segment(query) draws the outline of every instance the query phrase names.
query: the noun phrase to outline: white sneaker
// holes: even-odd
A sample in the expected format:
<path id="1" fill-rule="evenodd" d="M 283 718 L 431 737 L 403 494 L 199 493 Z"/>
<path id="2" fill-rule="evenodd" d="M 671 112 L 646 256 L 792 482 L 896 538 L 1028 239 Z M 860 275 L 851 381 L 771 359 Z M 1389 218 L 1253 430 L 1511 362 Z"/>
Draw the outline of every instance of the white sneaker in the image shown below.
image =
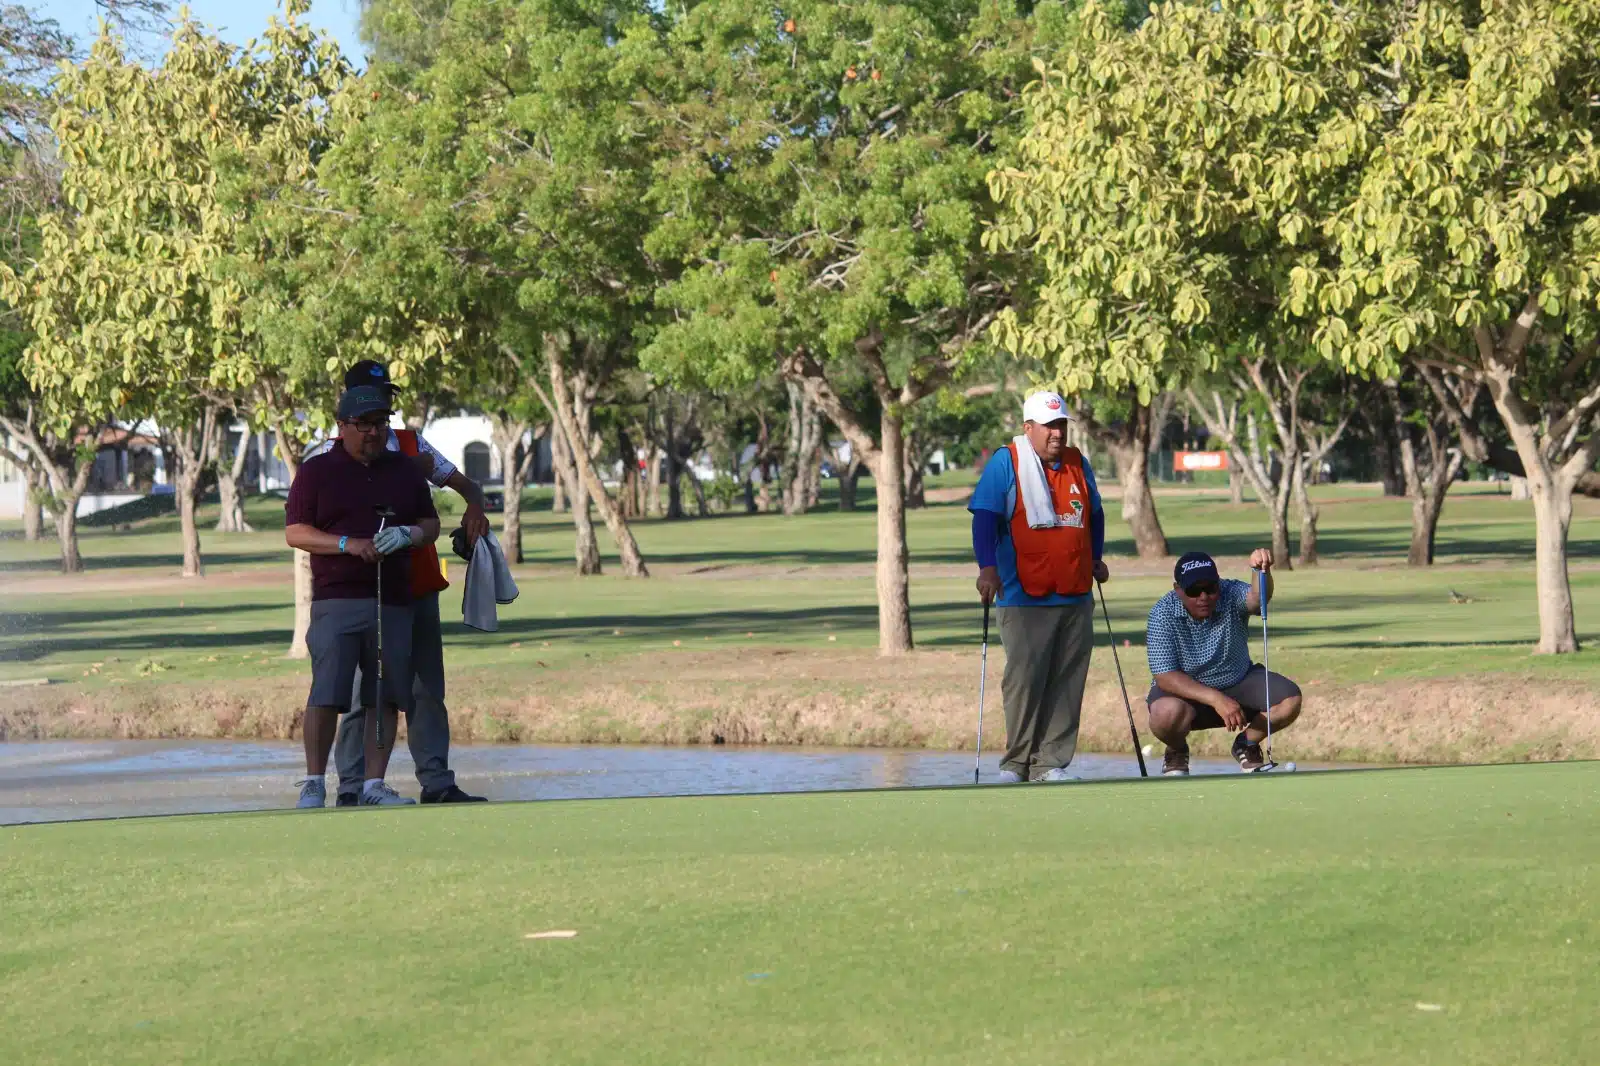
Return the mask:
<path id="1" fill-rule="evenodd" d="M 1066 768 L 1062 767 L 1057 767 L 1049 770 L 1041 777 L 1035 780 L 1046 782 L 1056 782 L 1077 781 L 1081 779 L 1075 775 L 1070 774 Z"/>
<path id="2" fill-rule="evenodd" d="M 999 771 L 997 779 L 999 783 L 1006 784 L 1022 783 L 1022 779 L 1020 775 L 1014 771 L 1004 769 Z"/>
<path id="3" fill-rule="evenodd" d="M 305 809 L 310 808 L 324 808 L 326 803 L 326 786 L 324 778 L 320 777 L 306 777 L 302 782 L 297 808 Z"/>
<path id="4" fill-rule="evenodd" d="M 415 805 L 416 800 L 402 796 L 384 782 L 378 784 L 364 787 L 360 800 L 361 805 L 393 806 L 398 805 Z"/>

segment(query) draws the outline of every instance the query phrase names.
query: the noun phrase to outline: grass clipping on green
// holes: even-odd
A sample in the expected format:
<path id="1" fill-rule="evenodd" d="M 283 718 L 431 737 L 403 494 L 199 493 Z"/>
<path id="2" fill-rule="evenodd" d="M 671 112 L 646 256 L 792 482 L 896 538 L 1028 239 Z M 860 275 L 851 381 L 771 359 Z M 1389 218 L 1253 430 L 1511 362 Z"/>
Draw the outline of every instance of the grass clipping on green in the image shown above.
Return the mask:
<path id="1" fill-rule="evenodd" d="M 11 1061 L 477 1063 L 1200 1063 L 1593 1062 L 1593 1004 L 1600 993 L 1600 765 L 1570 764 L 906 792 L 626 801 L 201 817 L 0 830 L 0 1023 Z"/>

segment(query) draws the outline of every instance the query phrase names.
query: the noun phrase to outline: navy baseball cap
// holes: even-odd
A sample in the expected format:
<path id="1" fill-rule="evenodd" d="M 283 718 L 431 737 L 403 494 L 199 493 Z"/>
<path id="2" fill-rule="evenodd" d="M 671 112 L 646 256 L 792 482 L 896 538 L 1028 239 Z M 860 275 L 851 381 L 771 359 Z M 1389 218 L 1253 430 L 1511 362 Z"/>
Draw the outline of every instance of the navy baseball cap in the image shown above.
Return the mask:
<path id="1" fill-rule="evenodd" d="M 378 386 L 394 389 L 399 388 L 392 383 L 385 365 L 374 360 L 364 359 L 352 365 L 344 374 L 344 384 L 347 390 L 365 386 Z"/>
<path id="2" fill-rule="evenodd" d="M 348 389 L 340 397 L 337 408 L 337 417 L 342 421 L 355 420 L 374 413 L 392 413 L 392 406 L 388 389 L 379 385 L 364 385 Z"/>
<path id="3" fill-rule="evenodd" d="M 1175 582 L 1186 591 L 1198 584 L 1219 581 L 1219 575 L 1215 562 L 1208 554 L 1201 552 L 1189 552 L 1181 556 L 1176 563 L 1174 573 Z"/>

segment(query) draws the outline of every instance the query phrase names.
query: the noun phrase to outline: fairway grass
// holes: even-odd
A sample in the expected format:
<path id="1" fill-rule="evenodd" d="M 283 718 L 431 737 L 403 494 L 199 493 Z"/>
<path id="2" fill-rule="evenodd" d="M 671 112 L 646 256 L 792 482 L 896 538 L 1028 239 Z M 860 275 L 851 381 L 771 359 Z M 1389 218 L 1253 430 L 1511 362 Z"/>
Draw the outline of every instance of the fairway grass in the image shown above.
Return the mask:
<path id="1" fill-rule="evenodd" d="M 969 517 L 958 501 L 909 514 L 915 655 L 887 661 L 876 658 L 875 517 L 871 510 L 636 523 L 652 578 L 572 577 L 570 521 L 543 508 L 525 515 L 526 564 L 515 572 L 523 595 L 501 610 L 498 633 L 475 633 L 460 625 L 458 587 L 442 596 L 453 735 L 457 741 L 810 744 L 950 748 L 972 744 L 980 612 L 973 589 Z M 1308 691 L 1307 713 L 1285 740 L 1288 758 L 1351 761 L 1468 762 L 1600 756 L 1600 500 L 1579 500 L 1572 530 L 1572 585 L 1582 654 L 1535 657 L 1538 623 L 1533 589 L 1531 504 L 1484 492 L 1453 493 L 1440 528 L 1440 565 L 1412 570 L 1403 564 L 1409 507 L 1361 486 L 1320 486 L 1323 566 L 1279 574 L 1271 662 Z M 83 538 L 89 573 L 69 578 L 50 573 L 52 545 L 0 541 L 6 588 L 0 614 L 0 738 L 291 737 L 304 701 L 308 664 L 284 658 L 293 618 L 280 503 L 260 497 L 249 504 L 257 534 L 205 537 L 209 575 L 201 581 L 177 578 L 175 518 L 149 519 L 127 532 L 94 527 Z M 1170 587 L 1170 563 L 1133 560 L 1124 524 L 1111 521 L 1106 594 L 1136 714 L 1148 681 L 1142 633 L 1149 605 Z M 1174 552 L 1199 545 L 1214 551 L 1229 577 L 1245 574 L 1245 554 L 1265 539 L 1262 509 L 1209 495 L 1163 491 L 1158 500 Z M 1124 750 L 1126 716 L 1099 618 L 1082 737 L 1086 750 Z M 999 684 L 990 685 L 988 746 L 1000 743 Z M 991 648 L 991 681 L 1003 670 L 1003 649 Z M 1224 750 L 1227 739 L 1207 738 L 1197 752 Z"/>
<path id="2" fill-rule="evenodd" d="M 1594 1004 L 1600 995 L 1600 765 L 1585 763 L 972 789 L 208 816 L 0 829 L 0 1026 L 7 1062 L 472 1064 L 1093 1063 L 1577 1064 L 1594 1062 Z M 529 941 L 527 933 L 566 929 L 577 938 Z"/>

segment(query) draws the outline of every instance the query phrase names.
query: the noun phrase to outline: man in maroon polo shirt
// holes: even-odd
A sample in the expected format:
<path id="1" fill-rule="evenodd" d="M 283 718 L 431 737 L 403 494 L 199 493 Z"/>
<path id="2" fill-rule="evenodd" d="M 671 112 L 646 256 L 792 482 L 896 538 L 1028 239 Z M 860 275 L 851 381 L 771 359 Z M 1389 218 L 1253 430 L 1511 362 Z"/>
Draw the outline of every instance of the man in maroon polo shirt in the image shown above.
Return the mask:
<path id="1" fill-rule="evenodd" d="M 382 566 L 383 672 L 386 679 L 381 705 L 366 717 L 362 805 L 413 804 L 383 782 L 400 712 L 410 710 L 411 546 L 433 543 L 441 528 L 426 478 L 408 458 L 385 449 L 392 404 L 387 391 L 374 385 L 347 389 L 337 407 L 339 446 L 304 462 L 297 474 L 286 503 L 286 543 L 312 555 L 313 605 L 307 640 L 314 672 L 303 723 L 308 775 L 303 782 L 298 807 L 324 807 L 326 802 L 325 773 L 340 714 L 349 710 L 355 671 L 375 681 L 377 664 L 378 566 Z M 376 696 L 364 680 L 361 698 L 365 705 Z M 379 532 L 381 508 L 394 511 Z M 384 747 L 379 747 L 377 730 L 381 713 Z"/>

